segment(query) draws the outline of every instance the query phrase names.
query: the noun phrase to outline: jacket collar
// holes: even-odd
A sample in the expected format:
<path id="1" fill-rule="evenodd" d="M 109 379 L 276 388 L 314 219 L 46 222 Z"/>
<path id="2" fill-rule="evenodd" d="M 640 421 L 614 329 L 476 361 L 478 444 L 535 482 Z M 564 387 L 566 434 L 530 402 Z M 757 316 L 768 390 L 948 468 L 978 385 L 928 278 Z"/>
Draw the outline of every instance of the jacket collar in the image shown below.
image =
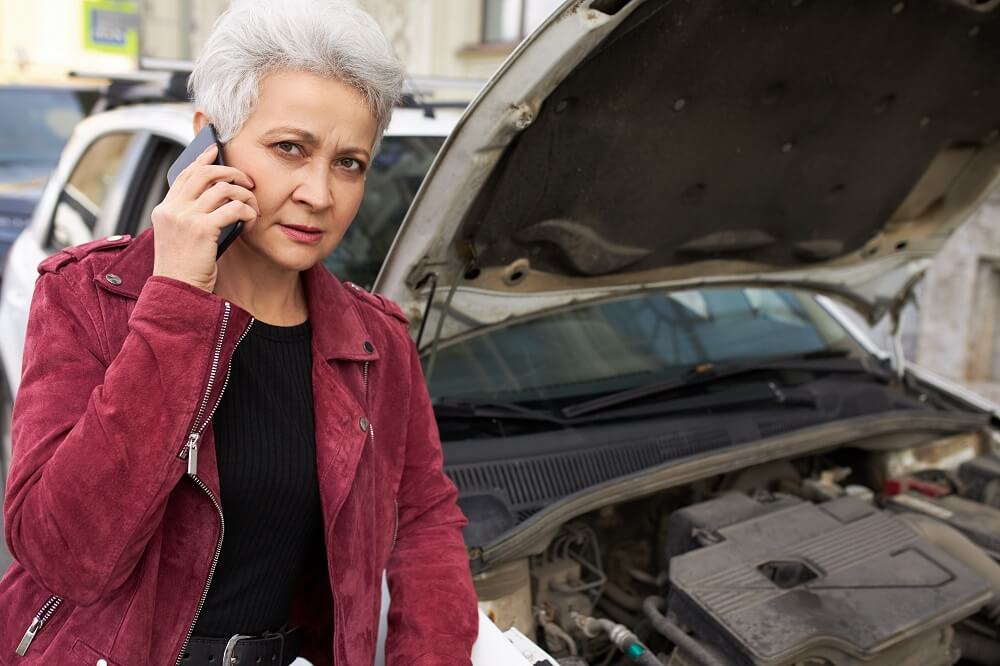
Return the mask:
<path id="1" fill-rule="evenodd" d="M 304 278 L 313 338 L 313 348 L 327 360 L 346 360 L 367 361 L 379 358 L 378 349 L 371 343 L 372 337 L 360 314 L 357 300 L 320 262 L 304 272 Z M 154 255 L 153 229 L 147 229 L 118 254 L 101 275 L 94 276 L 100 288 L 128 298 L 137 299 L 147 279 L 152 276 Z M 118 284 L 107 281 L 109 276 L 113 276 Z"/>

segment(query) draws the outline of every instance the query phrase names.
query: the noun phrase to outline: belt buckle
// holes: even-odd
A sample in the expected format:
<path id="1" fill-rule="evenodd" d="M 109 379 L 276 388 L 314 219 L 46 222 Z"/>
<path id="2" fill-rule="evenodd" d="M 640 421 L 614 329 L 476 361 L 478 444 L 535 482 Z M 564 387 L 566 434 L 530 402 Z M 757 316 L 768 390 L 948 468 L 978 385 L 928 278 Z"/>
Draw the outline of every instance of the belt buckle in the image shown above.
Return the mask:
<path id="1" fill-rule="evenodd" d="M 228 641 L 224 649 L 222 660 L 222 666 L 231 666 L 237 663 L 236 658 L 234 653 L 237 643 L 241 640 L 252 638 L 252 636 L 235 634 Z"/>

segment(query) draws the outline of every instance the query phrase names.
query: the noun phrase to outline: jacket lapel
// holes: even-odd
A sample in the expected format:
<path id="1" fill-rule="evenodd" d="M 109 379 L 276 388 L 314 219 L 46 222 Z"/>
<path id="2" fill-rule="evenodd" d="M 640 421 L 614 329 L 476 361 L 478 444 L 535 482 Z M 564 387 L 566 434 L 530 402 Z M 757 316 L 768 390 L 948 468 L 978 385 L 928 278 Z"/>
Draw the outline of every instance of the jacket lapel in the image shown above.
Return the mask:
<path id="1" fill-rule="evenodd" d="M 317 468 L 327 527 L 331 526 L 353 485 L 363 451 L 370 438 L 370 406 L 367 400 L 363 364 L 375 361 L 380 357 L 353 296 L 320 263 L 304 273 L 313 335 L 313 383 Z"/>

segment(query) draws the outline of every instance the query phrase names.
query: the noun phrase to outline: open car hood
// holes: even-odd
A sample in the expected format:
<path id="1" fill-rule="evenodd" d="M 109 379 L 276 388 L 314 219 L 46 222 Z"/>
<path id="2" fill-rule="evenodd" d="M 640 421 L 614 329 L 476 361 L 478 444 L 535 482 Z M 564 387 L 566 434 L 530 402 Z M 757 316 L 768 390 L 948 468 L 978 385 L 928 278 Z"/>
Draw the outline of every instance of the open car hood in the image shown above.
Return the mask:
<path id="1" fill-rule="evenodd" d="M 440 330 L 445 338 L 571 303 L 638 290 L 752 284 L 802 288 L 842 297 L 873 322 L 892 309 L 916 282 L 937 250 L 987 195 L 1000 175 L 1000 0 L 757 0 L 750 2 L 663 0 L 569 0 L 514 52 L 478 96 L 444 146 L 414 202 L 375 286 L 400 303 L 416 325 L 432 325 L 446 306 L 450 316 Z"/>

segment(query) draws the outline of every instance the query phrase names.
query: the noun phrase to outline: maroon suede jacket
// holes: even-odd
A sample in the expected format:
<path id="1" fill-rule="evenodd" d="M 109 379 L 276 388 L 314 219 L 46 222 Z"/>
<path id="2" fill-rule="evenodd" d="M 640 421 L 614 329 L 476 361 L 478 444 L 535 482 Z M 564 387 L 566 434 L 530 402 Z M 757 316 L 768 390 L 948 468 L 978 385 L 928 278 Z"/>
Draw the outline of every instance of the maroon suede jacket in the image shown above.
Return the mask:
<path id="1" fill-rule="evenodd" d="M 134 239 L 115 237 L 62 251 L 41 264 L 29 318 L 22 378 L 12 421 L 13 454 L 4 507 L 6 542 L 15 562 L 0 582 L 0 665 L 107 664 L 114 666 L 170 665 L 179 661 L 214 569 L 224 532 L 211 419 L 226 383 L 230 358 L 253 320 L 248 313 L 218 297 L 170 278 L 152 277 L 153 239 L 151 230 Z M 299 583 L 291 622 L 306 629 L 305 657 L 317 665 L 359 666 L 373 663 L 383 572 L 387 570 L 392 599 L 386 657 L 388 665 L 467 666 L 477 631 L 477 613 L 454 486 L 443 474 L 440 442 L 418 359 L 400 311 L 390 302 L 339 282 L 320 264 L 304 273 L 311 321 L 317 467 L 325 526 L 326 558 L 319 557 Z"/>

